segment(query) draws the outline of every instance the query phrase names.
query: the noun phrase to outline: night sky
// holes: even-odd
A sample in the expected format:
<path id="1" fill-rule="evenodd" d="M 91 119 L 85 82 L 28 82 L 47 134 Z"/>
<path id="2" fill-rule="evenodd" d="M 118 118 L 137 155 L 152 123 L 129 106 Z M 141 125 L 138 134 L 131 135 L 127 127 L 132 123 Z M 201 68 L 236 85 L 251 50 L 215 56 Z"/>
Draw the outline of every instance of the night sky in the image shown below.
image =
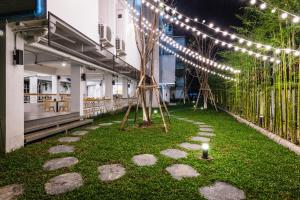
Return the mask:
<path id="1" fill-rule="evenodd" d="M 245 0 L 175 0 L 175 5 L 179 11 L 184 13 L 191 17 L 197 17 L 202 21 L 204 18 L 208 22 L 212 22 L 219 26 L 222 29 L 227 29 L 233 26 L 239 26 L 240 24 L 239 20 L 236 18 L 236 14 L 241 14 L 243 10 L 241 8 L 247 6 Z M 177 34 L 181 34 L 181 32 L 177 30 Z"/>

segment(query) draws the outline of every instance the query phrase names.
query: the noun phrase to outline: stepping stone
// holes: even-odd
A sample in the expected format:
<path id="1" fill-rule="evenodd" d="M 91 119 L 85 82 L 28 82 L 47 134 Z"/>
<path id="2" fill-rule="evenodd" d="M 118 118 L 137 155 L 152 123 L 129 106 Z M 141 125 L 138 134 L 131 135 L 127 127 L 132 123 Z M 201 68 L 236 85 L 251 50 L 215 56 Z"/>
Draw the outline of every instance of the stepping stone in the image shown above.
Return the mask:
<path id="1" fill-rule="evenodd" d="M 179 145 L 179 146 L 188 150 L 201 150 L 202 149 L 201 145 L 197 144 L 183 143 Z"/>
<path id="2" fill-rule="evenodd" d="M 110 126 L 114 124 L 112 123 L 102 123 L 100 124 L 98 125 L 103 127 L 104 126 Z"/>
<path id="3" fill-rule="evenodd" d="M 212 128 L 212 126 L 204 124 L 205 125 L 199 125 L 199 128 Z"/>
<path id="4" fill-rule="evenodd" d="M 122 165 L 118 164 L 114 164 L 110 165 L 106 165 L 100 166 L 98 169 L 99 174 L 100 172 L 99 178 L 100 180 L 105 182 L 117 180 L 118 179 L 125 175 L 126 172 L 124 167 Z"/>
<path id="5" fill-rule="evenodd" d="M 212 132 L 215 131 L 211 128 L 200 128 L 200 131 L 207 132 Z"/>
<path id="6" fill-rule="evenodd" d="M 78 163 L 79 162 L 77 158 L 73 157 L 64 157 L 66 158 L 61 158 L 53 159 L 49 161 L 46 162 L 43 166 L 44 170 L 49 171 L 50 171 L 62 168 L 70 167 Z"/>
<path id="7" fill-rule="evenodd" d="M 166 168 L 167 172 L 169 172 L 174 179 L 181 180 L 184 178 L 187 178 L 196 177 L 200 175 L 196 170 L 191 167 L 187 165 L 181 164 L 176 164 Z"/>
<path id="8" fill-rule="evenodd" d="M 81 175 L 77 173 L 66 173 L 68 174 L 63 174 L 53 178 L 49 180 L 50 181 L 45 184 L 45 189 L 47 194 L 52 195 L 56 195 L 61 194 L 72 191 L 82 186 L 83 184 L 83 180 Z"/>
<path id="9" fill-rule="evenodd" d="M 86 128 L 88 130 L 96 130 L 100 127 L 98 126 L 91 126 Z"/>
<path id="10" fill-rule="evenodd" d="M 191 140 L 194 141 L 199 142 L 206 143 L 210 142 L 210 138 L 201 137 L 199 136 L 195 136 L 197 137 L 192 137 Z"/>
<path id="11" fill-rule="evenodd" d="M 160 152 L 160 153 L 165 156 L 175 159 L 177 159 L 186 158 L 188 154 L 185 152 L 180 150 L 174 149 L 168 149 L 166 150 Z"/>
<path id="12" fill-rule="evenodd" d="M 0 199 L 3 200 L 13 200 L 17 199 L 17 197 L 21 196 L 23 193 L 24 189 L 22 185 L 18 184 L 14 184 L 12 185 L 8 185 L 4 187 L 0 188 Z"/>
<path id="13" fill-rule="evenodd" d="M 52 147 L 47 151 L 51 154 L 55 154 L 64 153 L 70 153 L 74 152 L 74 148 L 73 146 L 59 145 L 57 146 Z"/>
<path id="14" fill-rule="evenodd" d="M 122 123 L 122 121 L 113 121 L 113 122 L 118 124 Z"/>
<path id="15" fill-rule="evenodd" d="M 59 142 L 68 143 L 76 142 L 80 141 L 80 137 L 63 137 L 58 140 Z"/>
<path id="16" fill-rule="evenodd" d="M 196 122 L 193 124 L 198 125 L 207 125 L 205 123 L 201 122 Z"/>
<path id="17" fill-rule="evenodd" d="M 137 166 L 151 166 L 156 164 L 157 160 L 155 156 L 150 154 L 141 154 L 143 155 L 138 155 L 133 157 L 132 160 Z"/>
<path id="18" fill-rule="evenodd" d="M 216 182 L 216 183 L 211 186 L 210 186 L 199 188 L 199 193 L 205 198 L 209 200 L 241 200 L 246 199 L 245 193 L 241 190 L 227 183 L 221 182 Z"/>
<path id="19" fill-rule="evenodd" d="M 198 134 L 199 136 L 210 137 L 214 137 L 215 135 L 215 134 L 207 132 L 199 132 Z"/>
<path id="20" fill-rule="evenodd" d="M 74 136 L 83 136 L 87 134 L 89 132 L 87 131 L 77 131 L 71 134 Z"/>

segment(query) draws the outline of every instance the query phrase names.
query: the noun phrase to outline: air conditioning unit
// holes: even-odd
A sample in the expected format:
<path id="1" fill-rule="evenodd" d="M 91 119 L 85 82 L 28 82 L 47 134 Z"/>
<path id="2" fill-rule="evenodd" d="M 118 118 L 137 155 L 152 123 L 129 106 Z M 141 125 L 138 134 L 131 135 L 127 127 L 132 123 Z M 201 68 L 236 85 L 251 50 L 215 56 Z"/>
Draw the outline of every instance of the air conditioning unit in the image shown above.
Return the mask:
<path id="1" fill-rule="evenodd" d="M 103 24 L 99 24 L 99 28 L 98 26 L 100 39 L 100 44 L 107 47 L 113 47 L 112 40 L 112 33 L 111 28 Z"/>
<path id="2" fill-rule="evenodd" d="M 120 39 L 121 38 L 116 38 L 116 51 L 118 56 L 125 56 L 126 54 L 126 50 L 125 41 Z"/>

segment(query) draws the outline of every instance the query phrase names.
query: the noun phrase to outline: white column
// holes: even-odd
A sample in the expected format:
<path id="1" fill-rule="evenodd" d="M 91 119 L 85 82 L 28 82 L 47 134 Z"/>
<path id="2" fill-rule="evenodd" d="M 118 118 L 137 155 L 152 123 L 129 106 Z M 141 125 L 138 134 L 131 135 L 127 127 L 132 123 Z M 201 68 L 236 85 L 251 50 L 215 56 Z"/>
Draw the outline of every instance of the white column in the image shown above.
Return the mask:
<path id="1" fill-rule="evenodd" d="M 107 74 L 104 75 L 104 82 L 105 92 L 104 90 L 105 94 L 105 99 L 111 99 L 110 104 L 111 105 L 107 105 L 107 109 L 110 110 L 112 109 L 113 103 L 113 87 L 112 83 L 113 79 L 112 74 L 107 73 Z"/>
<path id="2" fill-rule="evenodd" d="M 0 136 L 0 150 L 3 152 L 10 152 L 24 146 L 24 66 L 17 66 L 13 65 L 13 52 L 15 43 L 14 40 L 14 34 L 8 26 L 4 24 L 0 24 L 0 29 L 5 34 L 0 34 L 0 129 L 1 127 Z M 24 43 L 23 38 L 17 37 L 16 44 L 16 49 L 24 50 Z"/>
<path id="3" fill-rule="evenodd" d="M 128 98 L 128 82 L 127 78 L 123 78 L 122 83 L 123 90 L 122 88 L 123 95 L 123 98 Z"/>
<path id="4" fill-rule="evenodd" d="M 31 76 L 29 79 L 29 93 L 32 94 L 37 94 L 38 92 L 38 77 L 36 76 Z M 31 95 L 30 98 L 30 103 L 37 103 L 38 101 L 37 102 L 38 97 L 34 95 Z"/>
<path id="5" fill-rule="evenodd" d="M 85 87 L 85 81 L 81 81 L 82 67 L 83 66 L 77 65 L 72 65 L 71 68 L 71 112 L 79 112 L 81 117 L 82 116 L 84 115 L 83 110 L 83 102 Z"/>
<path id="6" fill-rule="evenodd" d="M 56 75 L 52 75 L 52 94 L 58 94 L 58 83 L 57 76 Z"/>

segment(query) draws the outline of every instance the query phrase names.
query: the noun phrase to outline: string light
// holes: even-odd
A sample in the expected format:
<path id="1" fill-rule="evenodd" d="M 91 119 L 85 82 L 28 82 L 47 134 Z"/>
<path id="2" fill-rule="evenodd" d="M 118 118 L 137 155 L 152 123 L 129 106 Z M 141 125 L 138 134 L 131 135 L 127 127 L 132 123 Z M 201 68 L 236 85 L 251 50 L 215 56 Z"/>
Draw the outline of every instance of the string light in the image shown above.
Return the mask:
<path id="1" fill-rule="evenodd" d="M 213 23 L 205 24 L 206 21 L 204 19 L 204 23 L 199 23 L 213 30 L 217 33 L 219 33 L 223 35 L 224 37 L 229 36 L 231 40 L 234 40 L 243 41 L 238 43 L 242 44 L 253 43 L 256 47 L 260 47 L 258 49 L 264 48 L 263 49 L 265 50 L 274 52 L 279 50 L 284 53 L 286 52 L 286 49 L 282 48 L 276 48 L 269 45 L 263 44 L 258 43 L 250 40 L 247 40 L 234 34 L 228 33 L 228 32 L 224 30 L 220 30 L 220 28 L 218 27 L 214 27 L 214 25 Z M 300 55 L 300 51 L 298 50 L 293 50 L 290 52 L 292 52 L 294 56 L 299 55 Z M 296 17 L 293 19 L 294 23 L 300 22 L 300 17 Z M 176 10 L 176 13 L 181 16 L 181 19 L 183 16 L 190 19 L 192 19 L 180 13 Z M 181 27 L 184 27 L 185 25 L 186 24 L 182 24 Z M 166 6 L 165 2 L 164 5 L 165 6 Z M 172 9 L 171 7 L 170 9 Z"/>
<path id="2" fill-rule="evenodd" d="M 223 46 L 226 47 L 230 49 L 233 47 L 238 47 L 235 49 L 241 50 L 242 53 L 247 53 L 249 56 L 249 53 L 248 53 L 250 50 L 243 48 L 237 46 L 230 43 L 224 41 L 222 41 L 206 34 L 205 33 L 206 37 L 210 38 L 210 39 L 215 41 L 215 44 L 220 44 L 221 46 L 222 42 L 223 42 L 227 45 Z M 191 26 L 183 22 L 182 21 L 180 27 L 185 27 L 185 28 L 187 31 L 191 29 Z M 248 40 L 242 39 L 244 38 L 239 38 L 239 42 L 240 44 L 244 44 L 246 41 L 250 42 Z M 264 45 L 265 49 L 271 50 L 273 48 L 271 46 L 267 45 Z M 259 58 L 262 56 L 256 56 L 260 53 L 255 53 L 251 55 L 257 58 Z M 264 61 L 268 61 L 271 62 L 271 61 L 273 57 L 267 56 L 268 59 Z M 218 27 L 217 27 L 213 29 L 217 32 L 220 32 L 220 28 Z M 200 33 L 200 35 L 204 35 L 205 34 L 197 29 L 196 28 L 197 33 Z M 209 24 L 210 27 L 214 27 L 214 24 L 210 23 L 212 24 Z M 166 16 L 169 16 L 167 13 L 164 18 L 166 19 Z M 250 40 L 251 44 L 253 44 L 252 40 L 251 42 Z M 283 52 L 287 52 L 285 50 L 285 48 Z M 180 15 L 184 16 L 183 14 Z M 234 37 L 236 37 L 235 34 Z M 190 18 L 185 18 L 188 19 Z M 222 33 L 224 32 L 223 30 Z M 171 7 L 170 9 L 172 9 Z M 193 30 L 192 32 L 194 32 Z M 256 42 L 255 44 L 257 44 Z M 272 48 L 268 48 L 270 47 Z M 277 61 L 276 63 L 278 63 Z M 178 11 L 177 12 L 178 14 Z M 243 50 L 244 49 L 246 50 Z M 279 62 L 280 64 L 280 61 Z"/>
<path id="3" fill-rule="evenodd" d="M 231 71 L 236 74 L 240 73 L 240 70 L 235 70 L 232 68 L 228 66 L 222 65 L 210 60 L 203 57 L 198 54 L 187 48 L 182 46 L 174 41 L 174 40 L 167 36 L 162 32 L 158 29 L 156 30 L 152 30 L 154 34 L 155 33 L 159 33 L 162 37 L 160 38 L 164 37 L 164 41 L 167 41 L 167 44 L 171 45 L 187 55 L 188 55 L 194 58 L 198 58 L 200 60 L 205 61 L 205 64 L 212 65 L 221 70 L 226 70 Z M 193 62 L 187 59 L 175 52 L 160 43 L 160 42 L 156 41 L 157 44 L 168 52 L 171 53 L 181 60 L 181 61 L 186 63 L 194 67 L 211 74 L 216 75 L 227 80 L 235 81 L 237 80 L 233 78 L 217 72 L 211 70 L 196 64 Z M 126 2 L 128 4 L 126 4 L 133 12 L 134 16 L 130 14 L 129 14 L 134 20 L 134 26 L 146 35 L 149 35 L 143 29 L 139 27 L 139 25 L 135 22 L 139 21 L 137 17 L 135 15 L 137 14 L 133 10 L 134 8 Z M 146 18 L 143 17 L 141 23 L 142 27 L 144 28 L 150 31 L 151 31 L 152 25 L 148 22 Z"/>
<path id="4" fill-rule="evenodd" d="M 270 7 L 272 15 L 273 13 L 274 15 L 277 11 L 280 15 L 280 18 L 284 20 L 288 19 L 291 20 L 292 23 L 297 24 L 300 22 L 300 16 L 298 16 L 294 14 L 279 8 L 267 3 L 263 0 L 250 0 L 250 5 L 256 5 L 258 1 L 260 3 L 259 7 L 261 10 L 265 10 L 266 8 Z"/>

